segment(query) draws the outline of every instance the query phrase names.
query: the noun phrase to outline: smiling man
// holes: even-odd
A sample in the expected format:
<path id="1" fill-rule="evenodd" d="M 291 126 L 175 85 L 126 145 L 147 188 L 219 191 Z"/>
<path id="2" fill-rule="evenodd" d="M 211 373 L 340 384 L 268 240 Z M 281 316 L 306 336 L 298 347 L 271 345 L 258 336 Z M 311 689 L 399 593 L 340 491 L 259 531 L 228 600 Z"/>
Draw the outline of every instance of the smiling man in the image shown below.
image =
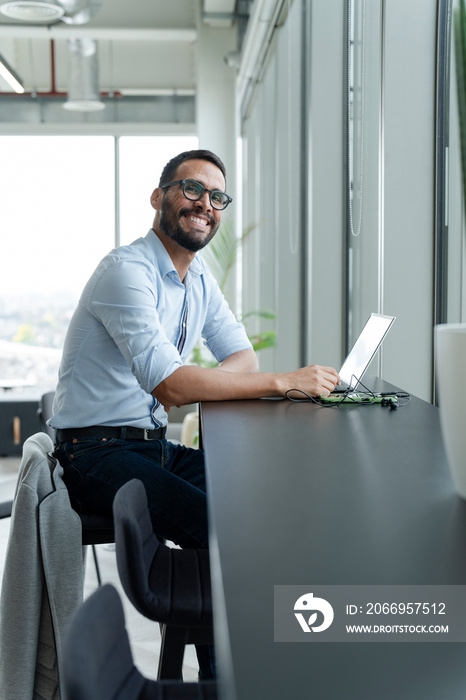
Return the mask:
<path id="1" fill-rule="evenodd" d="M 99 264 L 86 286 L 71 321 L 66 338 L 50 425 L 57 430 L 56 456 L 61 464 L 73 507 L 78 511 L 111 514 L 115 492 L 127 481 L 137 477 L 144 483 L 155 533 L 184 547 L 208 547 L 206 494 L 203 453 L 165 440 L 167 413 L 171 407 L 206 400 L 223 400 L 283 395 L 290 389 L 302 389 L 313 395 L 328 394 L 339 380 L 334 369 L 314 365 L 286 374 L 258 372 L 257 359 L 243 327 L 230 310 L 213 277 L 196 254 L 214 237 L 224 210 L 232 200 L 226 193 L 225 169 L 220 159 L 208 150 L 182 152 L 166 165 L 150 200 L 155 212 L 154 224 L 146 236 L 110 252 Z M 200 335 L 220 364 L 213 370 L 184 364 Z M 198 655 L 203 679 L 215 675 L 212 658 Z"/>

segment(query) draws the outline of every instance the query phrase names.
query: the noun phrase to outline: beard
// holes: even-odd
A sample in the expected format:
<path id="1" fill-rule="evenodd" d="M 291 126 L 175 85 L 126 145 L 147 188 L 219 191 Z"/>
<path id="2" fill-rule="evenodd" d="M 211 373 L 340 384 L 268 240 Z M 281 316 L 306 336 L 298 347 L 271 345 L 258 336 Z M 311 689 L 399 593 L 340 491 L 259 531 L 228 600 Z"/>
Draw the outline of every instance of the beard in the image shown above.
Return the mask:
<path id="1" fill-rule="evenodd" d="M 212 239 L 217 231 L 219 224 L 216 224 L 214 218 L 207 214 L 204 215 L 209 219 L 210 227 L 210 232 L 203 237 L 193 235 L 193 232 L 186 232 L 182 227 L 180 221 L 184 215 L 195 214 L 191 208 L 184 208 L 180 210 L 178 217 L 176 215 L 173 206 L 164 199 L 160 211 L 159 228 L 166 236 L 177 243 L 188 251 L 196 253 L 205 247 Z"/>

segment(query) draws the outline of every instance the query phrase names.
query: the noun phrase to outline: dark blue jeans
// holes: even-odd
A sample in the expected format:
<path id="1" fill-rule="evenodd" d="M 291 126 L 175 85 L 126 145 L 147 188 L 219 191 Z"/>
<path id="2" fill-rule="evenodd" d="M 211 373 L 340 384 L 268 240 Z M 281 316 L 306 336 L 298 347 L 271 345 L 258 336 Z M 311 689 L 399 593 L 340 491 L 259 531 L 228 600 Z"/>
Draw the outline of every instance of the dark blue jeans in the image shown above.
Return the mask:
<path id="1" fill-rule="evenodd" d="M 73 508 L 78 512 L 100 513 L 111 516 L 114 497 L 119 488 L 128 481 L 134 478 L 141 480 L 145 485 L 151 517 L 155 534 L 184 548 L 208 548 L 208 537 L 205 476 L 203 452 L 174 444 L 166 440 L 132 441 L 109 438 L 86 437 L 74 439 L 57 445 L 54 454 L 64 469 L 64 478 Z M 200 668 L 200 678 L 205 679 L 215 678 L 215 658 L 213 646 L 196 647 Z"/>
<path id="2" fill-rule="evenodd" d="M 111 516 L 114 497 L 118 489 L 129 480 L 136 478 L 143 482 L 147 493 L 149 509 L 156 534 L 185 548 L 208 548 L 208 538 L 205 475 L 203 452 L 172 443 L 166 440 L 132 441 L 110 438 L 80 437 L 58 445 L 54 453 L 64 470 L 64 481 L 68 489 L 73 508 L 79 512 L 100 513 Z"/>

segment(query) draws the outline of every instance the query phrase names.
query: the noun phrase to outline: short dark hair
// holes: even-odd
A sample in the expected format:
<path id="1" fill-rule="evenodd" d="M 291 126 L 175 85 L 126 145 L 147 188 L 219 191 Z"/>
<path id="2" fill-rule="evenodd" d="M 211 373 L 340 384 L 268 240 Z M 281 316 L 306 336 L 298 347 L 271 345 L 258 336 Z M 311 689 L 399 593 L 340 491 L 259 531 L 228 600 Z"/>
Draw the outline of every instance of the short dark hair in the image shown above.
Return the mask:
<path id="1" fill-rule="evenodd" d="M 188 160 L 204 160 L 210 162 L 219 168 L 226 181 L 226 170 L 224 165 L 220 158 L 211 151 L 203 149 L 193 150 L 183 152 L 171 159 L 165 166 L 162 172 L 159 183 L 159 187 L 173 180 L 178 167 L 184 162 Z"/>

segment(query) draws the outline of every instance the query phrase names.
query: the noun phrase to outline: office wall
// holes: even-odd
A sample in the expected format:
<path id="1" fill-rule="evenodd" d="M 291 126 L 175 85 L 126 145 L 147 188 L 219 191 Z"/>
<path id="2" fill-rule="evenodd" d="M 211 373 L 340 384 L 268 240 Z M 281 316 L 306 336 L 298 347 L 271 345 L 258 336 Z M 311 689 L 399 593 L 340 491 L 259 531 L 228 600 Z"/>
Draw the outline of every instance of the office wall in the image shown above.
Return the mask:
<path id="1" fill-rule="evenodd" d="M 227 175 L 227 191 L 233 198 L 233 202 L 223 214 L 222 220 L 236 227 L 237 202 L 238 198 L 236 189 L 237 179 L 236 126 L 235 83 L 236 75 L 234 70 L 226 65 L 224 57 L 237 48 L 236 26 L 215 29 L 202 23 L 199 18 L 198 26 L 197 59 L 196 125 L 200 148 L 211 150 L 219 156 L 225 164 Z M 225 295 L 232 309 L 238 311 L 236 302 L 238 294 L 235 274 L 230 274 L 224 290 Z"/>
<path id="2" fill-rule="evenodd" d="M 236 183 L 236 155 L 235 132 L 236 128 L 235 99 L 235 71 L 224 63 L 224 56 L 236 49 L 236 28 L 232 27 L 217 29 L 213 29 L 199 21 L 196 61 L 197 83 L 196 108 L 196 122 L 200 148 L 206 148 L 215 152 L 221 157 L 227 169 L 228 191 L 234 198 Z M 232 212 L 230 207 L 227 212 Z"/>
<path id="3" fill-rule="evenodd" d="M 436 19 L 437 3 L 433 0 L 412 0 L 408 3 L 398 0 L 390 0 L 386 5 L 385 35 L 384 162 L 384 251 L 383 307 L 398 317 L 384 348 L 382 370 L 385 377 L 423 398 L 430 399 L 432 384 L 432 340 L 434 288 L 433 276 L 434 258 L 435 112 L 435 73 Z"/>

